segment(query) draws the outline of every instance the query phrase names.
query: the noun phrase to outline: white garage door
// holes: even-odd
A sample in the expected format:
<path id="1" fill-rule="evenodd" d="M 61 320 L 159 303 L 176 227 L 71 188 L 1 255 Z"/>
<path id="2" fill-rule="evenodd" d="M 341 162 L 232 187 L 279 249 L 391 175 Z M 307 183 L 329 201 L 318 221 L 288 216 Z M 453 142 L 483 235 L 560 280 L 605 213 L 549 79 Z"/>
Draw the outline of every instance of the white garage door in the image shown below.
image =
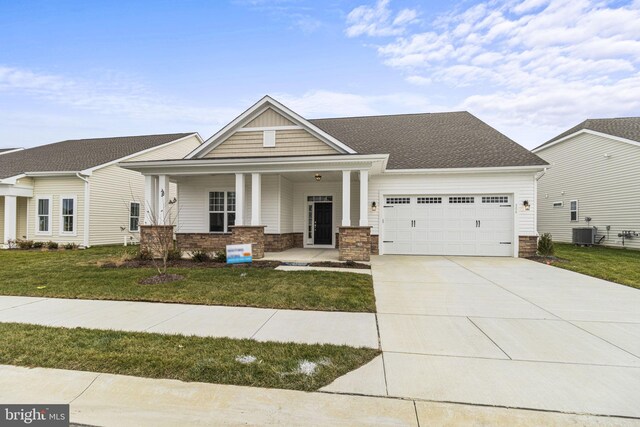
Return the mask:
<path id="1" fill-rule="evenodd" d="M 421 195 L 419 196 L 388 196 L 384 198 L 383 213 L 383 242 L 385 254 L 499 256 L 513 256 L 513 226 L 514 211 L 511 195 Z"/>

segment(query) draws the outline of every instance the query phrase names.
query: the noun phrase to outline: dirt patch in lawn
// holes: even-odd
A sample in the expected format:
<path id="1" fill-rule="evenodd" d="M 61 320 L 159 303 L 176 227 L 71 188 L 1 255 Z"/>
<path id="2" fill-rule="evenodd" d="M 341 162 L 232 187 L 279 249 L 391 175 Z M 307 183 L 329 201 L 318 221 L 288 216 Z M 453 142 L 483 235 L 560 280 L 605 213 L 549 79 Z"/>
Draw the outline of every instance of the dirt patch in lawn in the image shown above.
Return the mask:
<path id="1" fill-rule="evenodd" d="M 370 265 L 354 262 L 341 262 L 325 261 L 320 262 L 314 262 L 309 264 L 309 266 L 316 267 L 325 267 L 340 268 L 363 269 L 371 269 Z"/>
<path id="2" fill-rule="evenodd" d="M 534 256 L 532 257 L 528 257 L 527 259 L 545 264 L 550 265 L 558 263 L 564 263 L 568 262 L 568 260 L 563 258 L 561 258 L 554 256 L 546 257 L 538 256 Z"/>
<path id="3" fill-rule="evenodd" d="M 178 281 L 184 279 L 184 276 L 176 274 L 161 274 L 150 277 L 144 278 L 139 280 L 138 283 L 144 285 L 152 285 L 169 283 Z"/>

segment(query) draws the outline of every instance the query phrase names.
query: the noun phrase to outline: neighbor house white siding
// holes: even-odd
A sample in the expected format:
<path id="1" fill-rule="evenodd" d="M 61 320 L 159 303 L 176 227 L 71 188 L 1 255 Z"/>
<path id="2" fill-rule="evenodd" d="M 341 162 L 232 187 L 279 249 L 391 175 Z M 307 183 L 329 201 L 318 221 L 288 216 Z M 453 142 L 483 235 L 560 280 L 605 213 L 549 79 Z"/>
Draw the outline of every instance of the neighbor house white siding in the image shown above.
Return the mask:
<path id="1" fill-rule="evenodd" d="M 592 219 L 589 225 L 598 227 L 598 236 L 604 236 L 603 245 L 622 246 L 622 239 L 617 235 L 624 230 L 633 230 L 640 233 L 640 146 L 593 134 L 581 134 L 535 153 L 551 164 L 549 168 L 538 184 L 538 231 L 551 233 L 555 241 L 564 242 L 572 242 L 572 227 L 587 227 L 586 216 Z M 570 221 L 570 200 L 578 200 L 578 221 L 574 222 Z M 640 249 L 640 237 L 625 240 L 624 246 Z M 553 202 L 563 202 L 563 206 L 558 208 L 553 207 Z"/>
<path id="2" fill-rule="evenodd" d="M 511 173 L 421 174 L 375 175 L 370 177 L 368 206 L 369 210 L 369 224 L 372 228 L 372 234 L 380 234 L 382 207 L 384 203 L 383 197 L 389 195 L 446 195 L 451 194 L 470 195 L 493 194 L 513 194 L 515 203 L 514 210 L 515 217 L 514 226 L 514 236 L 537 236 L 535 221 L 535 205 L 534 201 L 535 187 L 535 173 L 526 173 Z M 372 201 L 377 203 L 378 208 L 375 212 L 370 209 Z M 530 205 L 530 210 L 524 210 L 523 203 L 526 199 Z"/>
<path id="3" fill-rule="evenodd" d="M 127 170 L 113 164 L 97 170 L 90 177 L 91 194 L 90 199 L 90 245 L 98 245 L 118 243 L 122 243 L 125 237 L 132 237 L 136 242 L 139 238 L 139 232 L 129 232 L 129 210 L 131 201 L 139 202 L 141 206 L 140 224 L 143 223 L 144 211 L 146 204 L 144 197 L 144 176 L 138 172 Z M 181 159 L 200 145 L 199 139 L 194 135 L 179 141 L 171 143 L 153 150 L 128 159 L 127 161 L 135 161 L 173 159 Z M 169 198 L 177 197 L 177 187 L 172 183 Z M 172 217 L 176 215 L 177 208 L 172 204 L 171 211 Z"/>

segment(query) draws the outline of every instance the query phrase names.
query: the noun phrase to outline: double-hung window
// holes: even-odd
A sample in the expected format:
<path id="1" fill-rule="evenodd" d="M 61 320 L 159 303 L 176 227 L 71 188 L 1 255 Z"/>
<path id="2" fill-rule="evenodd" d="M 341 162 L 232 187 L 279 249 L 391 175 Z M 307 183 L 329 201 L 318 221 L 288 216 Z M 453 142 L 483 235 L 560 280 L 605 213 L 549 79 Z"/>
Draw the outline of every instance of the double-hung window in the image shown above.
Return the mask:
<path id="1" fill-rule="evenodd" d="M 577 200 L 573 200 L 571 201 L 570 202 L 570 221 L 574 222 L 578 221 L 578 202 Z"/>
<path id="2" fill-rule="evenodd" d="M 51 235 L 51 217 L 52 201 L 51 197 L 43 197 L 37 199 L 37 234 L 44 234 Z"/>
<path id="3" fill-rule="evenodd" d="M 235 224 L 236 201 L 235 192 L 233 191 L 213 191 L 209 193 L 209 232 L 229 232 L 229 228 Z"/>
<path id="4" fill-rule="evenodd" d="M 60 234 L 64 234 L 75 235 L 76 231 L 76 212 L 77 204 L 75 196 L 62 196 L 60 200 L 61 215 Z"/>
<path id="5" fill-rule="evenodd" d="M 140 209 L 140 202 L 130 202 L 129 229 L 130 232 L 139 232 Z"/>

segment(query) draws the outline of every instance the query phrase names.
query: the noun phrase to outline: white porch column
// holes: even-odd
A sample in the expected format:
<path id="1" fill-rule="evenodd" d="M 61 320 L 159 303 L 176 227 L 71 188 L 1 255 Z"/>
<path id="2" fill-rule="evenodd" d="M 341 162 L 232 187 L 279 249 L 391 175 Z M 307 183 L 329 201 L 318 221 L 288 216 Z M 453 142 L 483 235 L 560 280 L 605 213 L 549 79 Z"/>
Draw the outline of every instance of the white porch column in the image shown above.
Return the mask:
<path id="1" fill-rule="evenodd" d="M 360 170 L 360 213 L 359 226 L 368 226 L 368 170 Z"/>
<path id="2" fill-rule="evenodd" d="M 17 196 L 13 196 L 5 195 L 4 198 L 4 232 L 3 243 L 8 244 L 9 240 L 15 241 L 17 236 Z"/>
<path id="3" fill-rule="evenodd" d="M 159 175 L 158 178 L 158 192 L 157 225 L 166 225 L 170 224 L 171 220 L 169 214 L 170 186 L 170 181 L 168 175 Z"/>
<path id="4" fill-rule="evenodd" d="M 251 211 L 251 225 L 254 226 L 260 225 L 261 219 L 261 173 L 252 173 L 252 179 L 251 194 L 252 198 Z"/>
<path id="5" fill-rule="evenodd" d="M 235 173 L 235 183 L 236 207 L 235 225 L 239 226 L 244 225 L 244 214 L 245 192 L 245 179 L 244 174 L 240 173 Z"/>
<path id="6" fill-rule="evenodd" d="M 348 169 L 343 171 L 342 180 L 342 225 L 347 227 L 351 225 L 350 216 L 351 193 L 350 190 L 350 179 L 351 173 Z"/>
<path id="7" fill-rule="evenodd" d="M 153 225 L 156 221 L 156 213 L 158 204 L 157 197 L 158 194 L 157 189 L 158 176 L 146 175 L 145 179 L 144 210 L 144 225 Z"/>

